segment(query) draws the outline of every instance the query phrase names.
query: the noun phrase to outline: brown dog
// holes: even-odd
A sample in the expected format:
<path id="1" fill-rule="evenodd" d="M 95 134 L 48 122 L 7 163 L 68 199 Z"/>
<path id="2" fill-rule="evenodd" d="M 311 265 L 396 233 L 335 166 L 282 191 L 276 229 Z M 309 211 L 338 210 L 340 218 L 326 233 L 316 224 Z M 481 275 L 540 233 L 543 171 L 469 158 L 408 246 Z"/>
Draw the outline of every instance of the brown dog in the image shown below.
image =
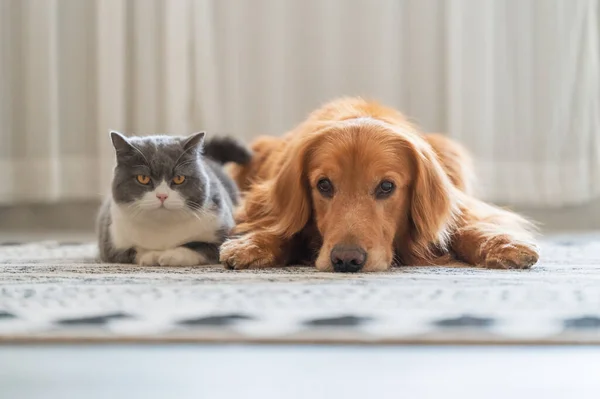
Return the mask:
<path id="1" fill-rule="evenodd" d="M 358 98 L 343 98 L 327 104 L 310 115 L 306 121 L 282 138 L 265 137 L 257 139 L 253 145 L 254 158 L 247 166 L 234 166 L 232 173 L 246 198 L 238 216 L 237 236 L 224 243 L 221 249 L 221 261 L 230 268 L 239 269 L 275 266 L 303 262 L 314 263 L 318 270 L 347 272 L 387 270 L 392 264 L 415 265 L 445 264 L 454 260 L 490 268 L 528 268 L 538 261 L 538 252 L 531 235 L 532 225 L 516 214 L 488 205 L 472 196 L 469 181 L 471 166 L 468 156 L 458 144 L 440 135 L 422 135 L 398 111 Z"/>

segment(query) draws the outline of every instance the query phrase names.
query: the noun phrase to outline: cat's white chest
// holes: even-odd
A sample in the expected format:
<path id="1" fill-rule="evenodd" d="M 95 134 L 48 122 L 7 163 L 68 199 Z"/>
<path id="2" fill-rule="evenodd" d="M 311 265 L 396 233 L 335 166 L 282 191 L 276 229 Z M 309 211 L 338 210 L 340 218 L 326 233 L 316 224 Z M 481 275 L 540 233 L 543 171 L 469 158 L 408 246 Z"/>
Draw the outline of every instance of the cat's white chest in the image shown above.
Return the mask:
<path id="1" fill-rule="evenodd" d="M 208 212 L 170 220 L 169 218 L 159 218 L 155 220 L 151 218 L 132 218 L 113 203 L 111 207 L 111 213 L 112 223 L 110 228 L 113 245 L 118 249 L 134 248 L 138 250 L 165 250 L 174 248 L 190 242 L 218 242 L 221 225 L 219 214 Z"/>

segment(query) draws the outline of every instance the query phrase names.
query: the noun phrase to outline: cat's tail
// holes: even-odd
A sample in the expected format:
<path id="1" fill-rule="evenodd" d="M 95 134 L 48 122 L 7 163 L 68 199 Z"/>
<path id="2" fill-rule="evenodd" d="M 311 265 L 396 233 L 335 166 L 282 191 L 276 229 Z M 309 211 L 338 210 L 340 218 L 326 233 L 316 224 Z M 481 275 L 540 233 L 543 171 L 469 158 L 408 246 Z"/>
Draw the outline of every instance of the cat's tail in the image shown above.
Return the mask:
<path id="1" fill-rule="evenodd" d="M 231 162 L 242 165 L 248 164 L 252 157 L 251 151 L 243 144 L 239 141 L 231 137 L 215 137 L 205 142 L 203 152 L 205 156 L 221 164 Z"/>

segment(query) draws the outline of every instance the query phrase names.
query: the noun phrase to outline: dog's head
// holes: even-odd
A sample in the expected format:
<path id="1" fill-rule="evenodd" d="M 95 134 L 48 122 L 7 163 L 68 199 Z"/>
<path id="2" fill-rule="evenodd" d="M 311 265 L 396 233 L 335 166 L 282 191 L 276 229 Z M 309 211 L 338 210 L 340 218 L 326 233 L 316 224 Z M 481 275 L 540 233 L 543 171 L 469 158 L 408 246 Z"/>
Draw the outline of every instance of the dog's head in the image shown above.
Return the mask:
<path id="1" fill-rule="evenodd" d="M 387 270 L 393 262 L 395 254 L 407 260 L 416 257 L 426 258 L 431 249 L 444 246 L 455 209 L 454 189 L 431 147 L 408 124 L 405 129 L 370 118 L 361 118 L 326 124 L 296 137 L 287 150 L 285 161 L 275 180 L 267 187 L 274 232 L 289 238 L 301 230 L 312 220 L 322 237 L 322 245 L 315 264 L 319 270 L 347 272 Z"/>

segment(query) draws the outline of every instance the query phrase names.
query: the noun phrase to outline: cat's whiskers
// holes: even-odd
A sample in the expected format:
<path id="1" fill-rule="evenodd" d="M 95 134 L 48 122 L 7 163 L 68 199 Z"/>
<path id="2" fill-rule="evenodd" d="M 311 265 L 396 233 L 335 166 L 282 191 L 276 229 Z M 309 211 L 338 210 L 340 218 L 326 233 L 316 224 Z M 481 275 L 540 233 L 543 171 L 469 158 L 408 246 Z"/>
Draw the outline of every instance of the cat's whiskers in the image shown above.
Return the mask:
<path id="1" fill-rule="evenodd" d="M 130 218 L 133 220 L 137 219 L 141 215 L 146 211 L 156 210 L 156 202 L 152 199 L 140 199 L 128 205 L 128 209 L 130 212 Z"/>
<path id="2" fill-rule="evenodd" d="M 127 209 L 131 211 L 134 211 L 138 209 L 139 207 L 138 203 L 136 202 L 132 202 L 132 203 L 127 205 Z"/>
<path id="3" fill-rule="evenodd" d="M 205 212 L 202 208 L 198 207 L 192 207 L 188 206 L 187 208 L 184 208 L 185 210 L 190 211 L 196 213 L 200 213 L 204 214 Z"/>
<path id="4" fill-rule="evenodd" d="M 190 214 L 199 220 L 203 220 L 202 218 L 210 213 L 199 207 L 193 205 L 196 203 L 190 203 L 188 207 L 182 208 L 182 209 L 186 214 Z"/>
<path id="5" fill-rule="evenodd" d="M 143 209 L 139 204 L 140 203 L 135 203 L 130 206 L 131 207 L 131 211 L 130 216 L 132 220 L 134 220 L 142 213 Z"/>
<path id="6" fill-rule="evenodd" d="M 196 163 L 199 162 L 195 159 L 191 159 L 193 160 L 189 160 L 179 163 L 176 164 L 176 167 L 180 167 L 185 166 L 192 163 Z"/>
<path id="7" fill-rule="evenodd" d="M 188 208 L 187 212 L 191 214 L 195 217 L 199 219 L 201 219 L 206 216 L 210 213 L 203 210 L 197 210 L 199 209 L 193 210 L 189 210 Z"/>
<path id="8" fill-rule="evenodd" d="M 195 210 L 202 211 L 204 212 L 205 210 L 202 204 L 192 201 L 188 201 L 188 204 L 190 208 Z"/>
<path id="9" fill-rule="evenodd" d="M 198 214 L 203 215 L 207 213 L 203 210 L 203 209 L 195 207 L 184 207 L 183 210 L 189 213 L 191 213 L 195 215 Z"/>

